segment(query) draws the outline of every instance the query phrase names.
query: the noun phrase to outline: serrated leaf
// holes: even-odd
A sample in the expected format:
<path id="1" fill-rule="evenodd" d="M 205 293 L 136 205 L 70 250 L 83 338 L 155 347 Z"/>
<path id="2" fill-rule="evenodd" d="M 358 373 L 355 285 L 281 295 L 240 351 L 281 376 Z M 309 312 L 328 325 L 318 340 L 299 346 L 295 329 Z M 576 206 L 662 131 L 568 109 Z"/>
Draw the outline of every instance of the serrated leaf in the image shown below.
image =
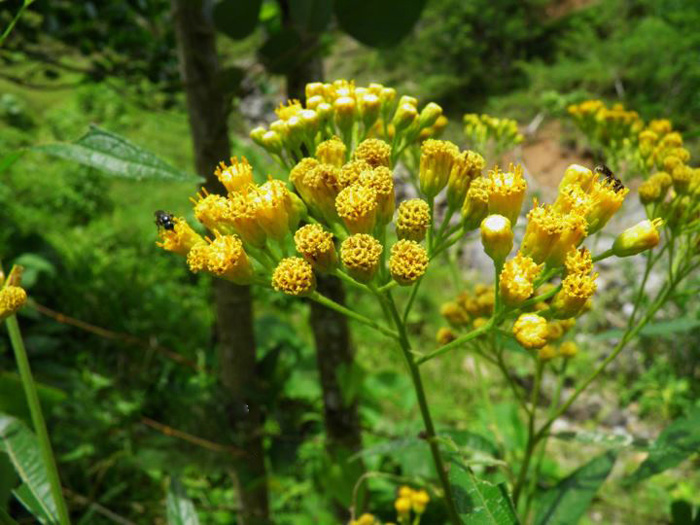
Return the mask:
<path id="1" fill-rule="evenodd" d="M 214 5 L 213 12 L 213 19 L 216 29 L 233 39 L 244 39 L 255 31 L 258 23 L 262 2 L 262 0 L 220 0 Z"/>
<path id="2" fill-rule="evenodd" d="M 325 30 L 330 22 L 332 16 L 333 6 L 332 0 L 289 0 L 290 15 L 295 26 L 303 33 L 319 33 Z"/>
<path id="3" fill-rule="evenodd" d="M 351 36 L 366 45 L 381 48 L 391 47 L 399 43 L 411 30 L 419 19 L 427 0 L 336 0 L 334 8 L 340 27 Z"/>
<path id="4" fill-rule="evenodd" d="M 42 461 L 37 439 L 31 431 L 19 420 L 8 415 L 0 414 L 0 441 L 2 445 L 2 449 L 9 457 L 16 471 L 24 483 L 21 495 L 27 492 L 30 496 L 23 496 L 47 517 L 57 523 L 57 508 L 52 496 L 45 466 Z"/>
<path id="5" fill-rule="evenodd" d="M 201 181 L 201 178 L 174 168 L 150 152 L 132 143 L 123 137 L 99 128 L 95 126 L 91 126 L 87 134 L 74 142 L 66 142 L 35 146 L 32 150 L 76 162 L 83 165 L 95 168 L 109 175 L 139 180 L 148 179 L 174 181 L 189 181 L 194 182 Z"/>
<path id="6" fill-rule="evenodd" d="M 477 479 L 471 469 L 453 461 L 450 473 L 450 482 L 458 513 L 463 522 L 472 525 L 511 525 L 519 523 L 505 483 L 495 484 L 482 480 Z"/>
<path id="7" fill-rule="evenodd" d="M 199 520 L 193 503 L 187 496 L 185 489 L 181 484 L 178 479 L 174 478 L 171 480 L 166 502 L 167 518 L 168 525 L 199 525 Z"/>
<path id="8" fill-rule="evenodd" d="M 535 525 L 569 525 L 577 523 L 589 507 L 596 493 L 605 481 L 613 467 L 617 456 L 617 451 L 609 450 L 584 465 L 562 480 L 553 488 L 545 492 L 540 500 L 535 520 Z"/>
<path id="9" fill-rule="evenodd" d="M 638 469 L 623 481 L 627 485 L 641 481 L 676 466 L 690 455 L 700 450 L 700 408 L 696 408 L 686 416 L 675 421 L 663 430 L 656 441 L 651 445 L 647 459 L 640 465 Z"/>

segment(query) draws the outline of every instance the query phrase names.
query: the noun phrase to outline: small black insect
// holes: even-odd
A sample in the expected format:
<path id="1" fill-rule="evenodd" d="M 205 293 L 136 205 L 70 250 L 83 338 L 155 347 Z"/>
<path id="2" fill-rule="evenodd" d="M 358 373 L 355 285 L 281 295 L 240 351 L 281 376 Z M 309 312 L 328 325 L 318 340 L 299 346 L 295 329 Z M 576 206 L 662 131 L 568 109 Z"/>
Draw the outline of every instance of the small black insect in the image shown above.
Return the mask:
<path id="1" fill-rule="evenodd" d="M 607 182 L 608 182 L 612 185 L 614 190 L 616 193 L 622 191 L 625 187 L 621 180 L 616 177 L 610 168 L 603 164 L 595 167 L 595 172 L 604 176 Z"/>
<path id="2" fill-rule="evenodd" d="M 175 224 L 173 219 L 173 215 L 162 210 L 157 210 L 154 214 L 156 219 L 155 223 L 160 229 L 161 227 L 167 230 L 174 230 Z"/>

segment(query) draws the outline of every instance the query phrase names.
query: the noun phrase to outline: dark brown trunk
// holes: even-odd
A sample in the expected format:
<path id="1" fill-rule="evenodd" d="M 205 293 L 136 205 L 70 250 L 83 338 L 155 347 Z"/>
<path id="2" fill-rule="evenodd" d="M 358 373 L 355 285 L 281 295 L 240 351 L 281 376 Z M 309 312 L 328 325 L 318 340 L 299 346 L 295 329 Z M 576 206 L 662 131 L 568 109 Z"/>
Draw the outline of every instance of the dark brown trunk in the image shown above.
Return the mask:
<path id="1" fill-rule="evenodd" d="M 257 379 L 255 373 L 255 343 L 253 329 L 250 287 L 237 286 L 222 280 L 214 280 L 214 296 L 216 315 L 216 339 L 221 382 L 224 389 L 231 421 L 239 446 L 249 452 L 247 456 L 232 463 L 231 470 L 239 497 L 240 514 L 238 523 L 245 525 L 268 523 L 268 501 L 261 427 L 261 415 L 257 404 L 249 401 L 256 397 Z M 185 89 L 197 172 L 206 178 L 206 188 L 213 193 L 224 193 L 224 189 L 214 175 L 214 169 L 219 162 L 229 160 L 230 154 L 227 120 L 228 110 L 225 97 L 219 82 L 219 67 L 211 15 L 212 2 L 204 0 L 171 0 L 177 38 L 181 75 Z"/>
<path id="2" fill-rule="evenodd" d="M 349 374 L 354 362 L 354 351 L 351 341 L 347 317 L 311 301 L 311 323 L 316 349 L 317 363 L 322 387 L 324 407 L 324 420 L 327 439 L 326 446 L 330 458 L 335 464 L 344 463 L 343 467 L 346 477 L 354 483 L 364 472 L 363 463 L 359 460 L 348 462 L 349 457 L 362 448 L 361 430 L 357 399 L 345 402 L 338 378 L 339 371 L 345 369 Z M 311 36 L 305 36 L 300 53 L 304 57 L 299 66 L 290 71 L 286 77 L 288 98 L 305 101 L 305 85 L 310 82 L 323 81 L 323 63 L 318 50 L 318 40 Z M 345 294 L 341 281 L 335 277 L 318 275 L 317 280 L 317 290 L 339 304 L 345 304 Z M 347 507 L 353 494 L 336 494 L 336 504 L 339 518 L 347 519 Z M 364 490 L 357 503 L 362 507 Z M 283 13 L 287 2 L 281 1 Z M 286 16 L 286 23 L 290 23 Z"/>

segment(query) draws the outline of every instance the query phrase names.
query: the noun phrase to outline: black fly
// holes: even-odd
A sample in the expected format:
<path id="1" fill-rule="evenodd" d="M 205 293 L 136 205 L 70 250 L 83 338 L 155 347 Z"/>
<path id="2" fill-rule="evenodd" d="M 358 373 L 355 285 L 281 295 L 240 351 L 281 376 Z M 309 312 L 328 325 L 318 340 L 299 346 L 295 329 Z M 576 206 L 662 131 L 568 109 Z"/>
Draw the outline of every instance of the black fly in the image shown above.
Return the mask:
<path id="1" fill-rule="evenodd" d="M 156 219 L 155 223 L 160 229 L 161 227 L 167 230 L 174 230 L 175 224 L 173 219 L 173 215 L 162 210 L 157 210 L 154 214 Z"/>
<path id="2" fill-rule="evenodd" d="M 601 164 L 595 168 L 595 172 L 605 177 L 606 181 L 612 185 L 614 190 L 616 193 L 622 191 L 625 187 L 621 180 L 616 177 L 610 168 L 603 164 Z"/>

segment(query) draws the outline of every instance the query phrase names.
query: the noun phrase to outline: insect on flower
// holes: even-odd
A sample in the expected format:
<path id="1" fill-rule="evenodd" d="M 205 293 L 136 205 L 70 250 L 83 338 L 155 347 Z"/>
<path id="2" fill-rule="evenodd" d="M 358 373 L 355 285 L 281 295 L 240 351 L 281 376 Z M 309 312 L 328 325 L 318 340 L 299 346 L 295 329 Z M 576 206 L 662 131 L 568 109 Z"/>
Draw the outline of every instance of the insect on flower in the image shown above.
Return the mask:
<path id="1" fill-rule="evenodd" d="M 162 210 L 157 210 L 154 214 L 156 219 L 155 224 L 160 228 L 171 231 L 175 229 L 175 224 L 173 215 Z"/>
<path id="2" fill-rule="evenodd" d="M 618 192 L 624 189 L 625 187 L 621 180 L 617 178 L 609 167 L 604 164 L 602 164 L 595 167 L 594 171 L 599 174 L 604 176 L 607 182 L 608 182 L 612 185 L 615 192 Z"/>

